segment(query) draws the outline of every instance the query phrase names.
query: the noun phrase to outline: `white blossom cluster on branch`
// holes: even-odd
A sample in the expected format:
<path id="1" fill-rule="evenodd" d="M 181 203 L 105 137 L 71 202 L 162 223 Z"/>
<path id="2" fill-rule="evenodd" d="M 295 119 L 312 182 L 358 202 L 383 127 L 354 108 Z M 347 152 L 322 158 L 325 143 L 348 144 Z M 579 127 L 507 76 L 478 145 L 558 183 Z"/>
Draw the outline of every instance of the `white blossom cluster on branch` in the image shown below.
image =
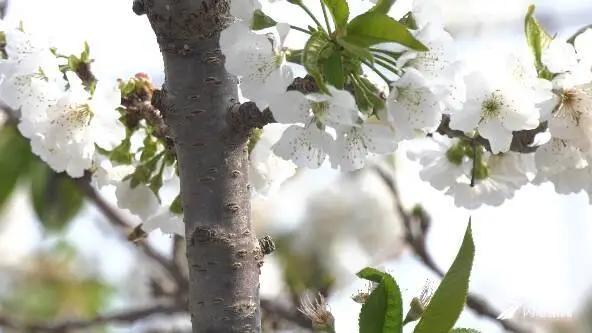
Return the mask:
<path id="1" fill-rule="evenodd" d="M 257 193 L 268 194 L 293 175 L 297 167 L 316 169 L 325 164 L 346 172 L 366 167 L 368 157 L 395 153 L 400 142 L 412 141 L 408 157 L 419 162 L 421 178 L 453 198 L 457 205 L 473 209 L 485 205 L 500 205 L 527 183 L 553 182 L 558 193 L 592 192 L 592 29 L 583 30 L 568 40 L 553 37 L 534 19 L 532 6 L 527 13 L 524 49 L 530 48 L 529 56 L 498 54 L 485 65 L 464 55 L 445 28 L 440 8 L 429 0 L 415 0 L 411 11 L 401 17 L 391 16 L 394 0 L 380 0 L 366 4 L 368 11 L 354 15 L 345 1 L 320 1 L 323 13 L 310 10 L 308 0 L 231 0 L 230 13 L 234 18 L 219 37 L 227 71 L 237 77 L 242 94 L 262 111 L 268 109 L 276 123 L 267 125 L 259 136 L 252 135 L 250 179 Z M 91 175 L 95 187 L 114 186 L 119 207 L 139 216 L 145 233 L 158 228 L 168 233 L 184 234 L 174 142 L 165 132 L 159 112 L 151 103 L 154 88 L 144 74 L 126 81 L 110 82 L 93 76 L 88 44 L 79 55 L 65 55 L 23 29 L 0 24 L 4 58 L 0 62 L 0 100 L 18 113 L 18 129 L 31 142 L 31 150 L 56 171 L 76 178 Z M 308 15 L 309 22 L 277 22 L 262 10 L 271 6 L 289 6 Z M 291 34 L 300 34 L 307 41 L 299 46 L 287 43 Z M 296 80 L 308 81 L 308 89 L 294 88 Z M 297 78 L 295 73 L 306 73 L 306 78 Z"/>
<path id="2" fill-rule="evenodd" d="M 238 76 L 243 96 L 255 102 L 261 110 L 269 108 L 277 122 L 289 126 L 271 149 L 274 153 L 300 167 L 317 168 L 328 160 L 333 168 L 350 171 L 364 167 L 369 156 L 394 153 L 402 140 L 420 140 L 408 155 L 422 164 L 421 178 L 454 198 L 458 206 L 477 208 L 483 204 L 500 205 L 525 184 L 552 181 L 560 194 L 592 189 L 588 164 L 592 133 L 590 114 L 592 110 L 592 29 L 585 30 L 568 42 L 549 36 L 533 17 L 532 8 L 527 16 L 527 34 L 524 49 L 530 45 L 531 55 L 499 54 L 485 66 L 474 59 L 463 57 L 452 37 L 445 29 L 441 12 L 434 1 L 415 0 L 412 11 L 402 17 L 390 17 L 392 1 L 373 1 L 376 5 L 365 13 L 353 18 L 349 17 L 349 8 L 341 6 L 342 1 L 324 2 L 325 17 L 309 10 L 307 1 L 292 0 L 278 1 L 268 6 L 292 4 L 294 10 L 303 9 L 311 18 L 308 28 L 299 27 L 297 22 L 277 22 L 262 12 L 261 1 L 232 0 L 231 11 L 238 19 L 222 32 L 221 49 L 226 57 L 226 70 Z M 314 79 L 318 90 L 310 92 L 288 91 L 295 72 L 303 69 Z M 287 34 L 307 34 L 306 45 L 285 45 Z M 392 31 L 402 26 L 411 33 L 381 34 L 378 22 L 384 22 Z M 528 130 L 531 140 L 520 149 L 513 146 Z"/>

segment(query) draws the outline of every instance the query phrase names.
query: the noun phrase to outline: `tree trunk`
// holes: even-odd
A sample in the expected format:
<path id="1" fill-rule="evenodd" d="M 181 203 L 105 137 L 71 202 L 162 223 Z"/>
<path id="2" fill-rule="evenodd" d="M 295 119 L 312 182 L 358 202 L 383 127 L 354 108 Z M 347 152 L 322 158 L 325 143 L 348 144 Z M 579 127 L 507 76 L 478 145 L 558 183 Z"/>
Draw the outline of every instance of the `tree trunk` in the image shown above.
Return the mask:
<path id="1" fill-rule="evenodd" d="M 193 332 L 260 332 L 259 289 L 259 277 L 262 254 L 250 223 L 250 192 L 248 188 L 248 154 L 247 150 L 248 130 L 228 124 L 228 110 L 238 101 L 236 80 L 224 69 L 224 58 L 219 49 L 219 33 L 230 21 L 228 0 L 136 0 L 134 11 L 147 14 L 154 30 L 164 59 L 166 79 L 158 103 L 165 119 L 172 132 L 178 159 L 186 229 L 187 257 L 190 269 L 189 307 L 192 318 Z"/>

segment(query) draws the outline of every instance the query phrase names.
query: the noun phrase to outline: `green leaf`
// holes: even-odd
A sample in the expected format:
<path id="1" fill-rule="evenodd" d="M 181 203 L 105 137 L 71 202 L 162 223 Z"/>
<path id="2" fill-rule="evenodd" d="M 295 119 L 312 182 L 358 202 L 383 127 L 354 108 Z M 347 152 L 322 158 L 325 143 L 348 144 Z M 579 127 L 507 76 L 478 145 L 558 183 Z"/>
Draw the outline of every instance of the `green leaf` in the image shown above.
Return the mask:
<path id="1" fill-rule="evenodd" d="M 355 57 L 360 59 L 361 60 L 366 60 L 372 63 L 374 62 L 374 58 L 372 54 L 367 48 L 361 47 L 355 44 L 353 44 L 342 38 L 338 38 L 337 43 L 345 49 L 347 53 L 348 53 Z"/>
<path id="2" fill-rule="evenodd" d="M 348 4 L 346 0 L 322 0 L 327 7 L 333 18 L 334 23 L 338 30 L 344 28 L 347 24 L 349 17 L 349 8 Z"/>
<path id="3" fill-rule="evenodd" d="M 277 23 L 275 20 L 268 16 L 259 9 L 258 9 L 254 11 L 251 27 L 251 29 L 256 31 L 268 28 L 277 25 Z"/>
<path id="4" fill-rule="evenodd" d="M 345 75 L 341 52 L 335 52 L 326 60 L 324 68 L 324 72 L 328 83 L 339 89 L 343 89 L 345 82 Z"/>
<path id="5" fill-rule="evenodd" d="M 44 226 L 48 229 L 54 231 L 58 231 L 62 229 L 79 213 L 84 201 L 82 195 L 71 179 L 62 174 L 57 174 L 43 163 L 39 162 L 35 166 L 32 172 L 31 179 L 31 191 L 33 207 L 36 214 Z"/>
<path id="6" fill-rule="evenodd" d="M 320 31 L 312 34 L 307 42 L 303 51 L 303 56 L 302 63 L 308 72 L 315 80 L 320 90 L 328 94 L 328 90 L 325 83 L 322 71 L 322 66 L 324 61 L 332 50 L 333 44 L 328 38 L 326 34 Z"/>
<path id="7" fill-rule="evenodd" d="M 78 69 L 81 63 L 81 60 L 76 57 L 77 56 L 72 55 L 68 57 L 68 64 L 69 70 L 76 72 Z"/>
<path id="8" fill-rule="evenodd" d="M 84 48 L 81 54 L 80 59 L 83 63 L 89 64 L 91 63 L 90 54 L 90 49 L 89 45 L 85 40 L 84 44 Z"/>
<path id="9" fill-rule="evenodd" d="M 113 162 L 117 164 L 132 164 L 133 156 L 131 149 L 131 137 L 133 133 L 130 129 L 126 129 L 126 137 L 120 144 L 120 145 L 115 148 L 111 151 L 104 151 L 105 154 L 109 156 L 109 159 Z"/>
<path id="10" fill-rule="evenodd" d="M 154 157 L 158 149 L 158 141 L 154 139 L 151 135 L 147 135 L 144 140 L 141 154 L 140 159 L 141 162 L 145 162 L 149 160 Z"/>
<path id="11" fill-rule="evenodd" d="M 474 329 L 460 328 L 456 328 L 452 330 L 451 329 L 450 333 L 480 333 L 480 332 Z"/>
<path id="12" fill-rule="evenodd" d="M 349 24 L 347 28 L 347 33 L 346 40 L 359 46 L 368 47 L 376 44 L 392 42 L 400 44 L 419 51 L 426 51 L 429 49 L 415 38 L 410 32 L 405 25 L 397 21 L 385 14 L 378 12 L 368 12 L 353 19 Z"/>
<path id="13" fill-rule="evenodd" d="M 376 4 L 373 8 L 371 8 L 369 12 L 376 12 L 384 14 L 387 14 L 395 2 L 397 0 L 378 0 Z"/>
<path id="14" fill-rule="evenodd" d="M 553 38 L 544 30 L 534 16 L 535 6 L 531 5 L 529 8 L 525 18 L 525 33 L 527 41 L 535 59 L 535 65 L 540 77 L 544 77 L 550 74 L 542 62 L 542 51 L 549 46 Z"/>
<path id="15" fill-rule="evenodd" d="M 472 236 L 471 222 L 469 221 L 462 245 L 458 254 L 450 269 L 444 277 L 425 310 L 424 314 L 415 328 L 414 333 L 448 333 L 453 327 L 461 313 L 464 307 L 468 293 L 469 281 L 475 252 L 475 248 Z"/>
<path id="16" fill-rule="evenodd" d="M 153 157 L 149 160 L 137 166 L 135 170 L 129 177 L 131 178 L 130 185 L 133 189 L 140 184 L 149 184 L 153 174 L 155 173 L 159 160 L 161 160 L 164 155 L 162 153 Z"/>
<path id="17" fill-rule="evenodd" d="M 169 210 L 173 213 L 177 214 L 178 215 L 183 214 L 183 210 L 182 203 L 181 195 L 179 194 L 174 200 L 171 204 L 171 205 Z"/>
<path id="18" fill-rule="evenodd" d="M 30 166 L 34 159 L 30 149 L 29 143 L 23 138 L 14 126 L 4 126 L 0 132 L 0 174 L 2 175 L 0 178 L 0 210 L 10 197 L 18 182 L 21 177 L 26 176 Z"/>
<path id="19" fill-rule="evenodd" d="M 372 292 L 362 307 L 359 318 L 359 325 L 360 333 L 401 333 L 403 325 L 402 322 L 402 301 L 399 287 L 393 277 L 386 273 L 370 268 L 365 268 L 356 275 L 362 278 L 379 284 Z"/>
<path id="20" fill-rule="evenodd" d="M 385 100 L 380 96 L 380 92 L 373 83 L 366 78 L 362 77 L 357 77 L 357 81 L 353 81 L 354 95 L 356 102 L 359 107 L 361 111 L 367 114 L 372 114 L 375 109 L 379 110 L 385 108 Z"/>

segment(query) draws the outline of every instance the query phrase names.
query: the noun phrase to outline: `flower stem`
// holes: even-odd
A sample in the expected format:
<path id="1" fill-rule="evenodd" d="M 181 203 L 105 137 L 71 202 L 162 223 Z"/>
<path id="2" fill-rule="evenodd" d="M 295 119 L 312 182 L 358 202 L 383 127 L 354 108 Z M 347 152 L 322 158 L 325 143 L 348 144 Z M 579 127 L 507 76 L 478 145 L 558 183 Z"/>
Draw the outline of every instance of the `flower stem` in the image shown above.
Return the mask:
<path id="1" fill-rule="evenodd" d="M 324 0 L 319 0 L 323 13 L 324 18 L 328 33 L 331 34 L 331 27 L 329 21 L 327 12 L 326 7 L 323 1 Z"/>
<path id="2" fill-rule="evenodd" d="M 401 54 L 391 51 L 381 49 L 377 48 L 369 48 L 369 50 L 375 54 L 378 53 L 380 53 L 390 57 L 394 59 L 397 59 Z"/>
<path id="3" fill-rule="evenodd" d="M 311 35 L 311 32 L 308 30 L 297 26 L 291 25 L 290 24 L 290 28 L 294 30 L 302 32 L 306 34 Z"/>
<path id="4" fill-rule="evenodd" d="M 367 61 L 368 60 L 363 60 L 362 62 L 385 81 L 385 83 L 390 84 L 392 81 L 387 77 L 379 70 L 372 64 Z"/>
<path id="5" fill-rule="evenodd" d="M 380 59 L 375 59 L 376 63 L 382 67 L 397 75 L 399 75 L 401 74 L 401 70 L 397 68 L 392 66 L 392 65 L 385 61 Z"/>
<path id="6" fill-rule="evenodd" d="M 299 6 L 304 10 L 315 23 L 321 30 L 325 31 L 322 24 L 319 21 L 314 15 L 311 11 L 305 4 L 300 1 L 296 4 Z"/>

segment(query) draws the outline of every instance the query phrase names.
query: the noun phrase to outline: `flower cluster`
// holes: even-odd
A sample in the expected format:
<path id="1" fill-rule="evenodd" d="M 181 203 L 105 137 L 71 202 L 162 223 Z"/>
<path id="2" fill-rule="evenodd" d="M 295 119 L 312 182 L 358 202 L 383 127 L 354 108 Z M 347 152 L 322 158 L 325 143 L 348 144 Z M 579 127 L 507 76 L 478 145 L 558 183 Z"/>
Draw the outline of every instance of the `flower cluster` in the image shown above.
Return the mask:
<path id="1" fill-rule="evenodd" d="M 526 17 L 526 40 L 531 52 L 528 57 L 499 54 L 484 65 L 461 56 L 451 35 L 446 31 L 438 5 L 428 0 L 414 0 L 413 9 L 402 17 L 392 17 L 394 1 L 379 0 L 355 17 L 345 1 L 321 1 L 322 14 L 309 9 L 305 0 L 270 1 L 269 6 L 287 5 L 303 11 L 311 20 L 305 29 L 294 22 L 280 23 L 263 12 L 262 0 L 231 0 L 229 13 L 235 18 L 221 34 L 219 42 L 227 71 L 238 77 L 242 96 L 272 114 L 276 123 L 267 126 L 251 150 L 251 181 L 258 193 L 266 194 L 295 173 L 295 167 L 318 168 L 325 164 L 347 172 L 365 167 L 370 156 L 395 153 L 402 140 L 414 142 L 408 156 L 421 164 L 420 177 L 439 190 L 454 197 L 456 205 L 471 208 L 502 203 L 526 183 L 553 182 L 558 193 L 592 192 L 590 156 L 592 148 L 592 29 L 583 30 L 567 41 L 552 37 L 537 23 L 532 6 Z M 22 30 L 0 25 L 5 46 L 0 63 L 0 100 L 18 113 L 18 128 L 30 141 L 33 152 L 55 170 L 77 178 L 92 172 L 95 186 L 115 185 L 119 206 L 142 218 L 145 232 L 158 227 L 172 233 L 183 234 L 176 156 L 161 116 L 150 102 L 154 88 L 144 74 L 112 86 L 92 75 L 88 44 L 79 56 L 65 56 Z M 289 43 L 291 33 L 306 37 L 302 44 Z M 304 78 L 295 78 L 295 73 L 306 73 Z"/>
<path id="2" fill-rule="evenodd" d="M 55 171 L 67 173 L 70 177 L 79 178 L 91 172 L 93 183 L 96 187 L 115 186 L 118 205 L 141 218 L 143 232 L 149 232 L 158 228 L 167 233 L 184 234 L 184 226 L 180 214 L 179 188 L 174 159 L 154 135 L 155 129 L 143 119 L 140 111 L 151 97 L 152 89 L 147 78 L 141 75 L 129 81 L 111 84 L 97 78 L 90 72 L 90 52 L 87 44 L 80 56 L 63 56 L 47 44 L 22 30 L 2 26 L 1 32 L 6 44 L 5 57 L 0 62 L 0 99 L 18 115 L 18 128 L 23 136 L 30 140 L 32 152 L 37 155 Z"/>
<path id="3" fill-rule="evenodd" d="M 118 120 L 119 114 L 116 110 L 120 103 L 120 92 L 116 85 L 109 85 L 101 81 L 92 83 L 92 89 L 77 76 L 74 68 L 60 57 L 43 42 L 18 29 L 4 29 L 7 58 L 1 61 L 0 68 L 3 78 L 0 88 L 1 100 L 14 110 L 20 110 L 19 128 L 22 134 L 31 140 L 32 151 L 58 172 L 66 172 L 72 177 L 82 177 L 86 169 L 91 169 L 97 146 L 103 149 L 113 149 L 125 136 L 125 128 Z M 79 65 L 86 60 L 82 55 Z"/>
<path id="4" fill-rule="evenodd" d="M 422 165 L 420 176 L 438 189 L 454 197 L 456 205 L 477 209 L 481 204 L 500 205 L 526 183 L 552 181 L 560 194 L 592 189 L 584 179 L 590 174 L 588 158 L 592 142 L 592 29 L 585 30 L 567 42 L 551 38 L 533 17 L 534 7 L 529 10 L 526 20 L 526 38 L 532 52 L 530 58 L 499 54 L 484 67 L 472 59 L 463 59 L 456 53 L 453 38 L 445 29 L 441 12 L 436 4 L 427 0 L 416 0 L 411 12 L 399 18 L 389 16 L 392 2 L 378 1 L 366 12 L 351 19 L 348 7 L 339 2 L 323 2 L 324 25 L 302 0 L 287 1 L 304 10 L 314 24 L 305 29 L 286 23 L 278 23 L 264 13 L 259 0 L 232 0 L 231 11 L 238 19 L 222 33 L 221 48 L 226 57 L 226 69 L 239 77 L 243 96 L 255 102 L 261 109 L 269 108 L 277 122 L 287 126 L 282 136 L 271 148 L 274 154 L 300 167 L 319 168 L 328 158 L 332 167 L 347 171 L 363 168 L 369 155 L 394 153 L 402 140 L 414 140 L 416 147 L 407 154 Z M 292 85 L 294 72 L 305 70 L 316 89 L 302 91 Z M 289 33 L 307 34 L 308 42 L 290 49 L 284 41 Z"/>

